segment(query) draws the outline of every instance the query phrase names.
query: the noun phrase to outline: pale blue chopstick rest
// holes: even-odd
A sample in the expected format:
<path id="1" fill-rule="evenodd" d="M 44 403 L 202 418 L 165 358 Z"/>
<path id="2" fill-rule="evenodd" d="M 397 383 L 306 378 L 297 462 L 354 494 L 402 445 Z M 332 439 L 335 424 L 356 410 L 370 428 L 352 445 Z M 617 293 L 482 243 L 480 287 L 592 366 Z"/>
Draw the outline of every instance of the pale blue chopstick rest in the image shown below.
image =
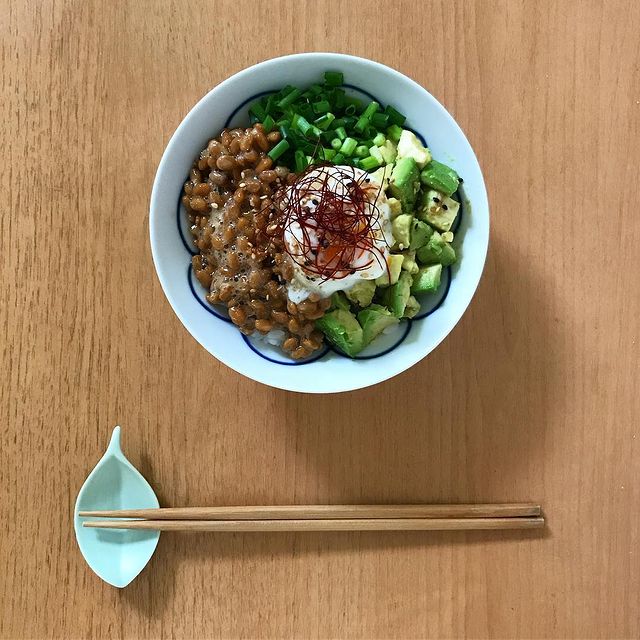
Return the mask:
<path id="1" fill-rule="evenodd" d="M 82 520 L 94 520 L 98 518 L 80 518 L 77 513 L 82 510 L 102 510 L 140 508 L 159 508 L 159 502 L 150 485 L 123 454 L 120 445 L 120 426 L 115 426 L 107 451 L 90 474 L 81 489 L 75 505 L 74 516 L 75 533 L 81 552 L 91 569 L 107 583 L 120 588 L 127 586 L 144 568 L 152 556 L 159 540 L 160 532 L 88 528 L 82 528 Z"/>

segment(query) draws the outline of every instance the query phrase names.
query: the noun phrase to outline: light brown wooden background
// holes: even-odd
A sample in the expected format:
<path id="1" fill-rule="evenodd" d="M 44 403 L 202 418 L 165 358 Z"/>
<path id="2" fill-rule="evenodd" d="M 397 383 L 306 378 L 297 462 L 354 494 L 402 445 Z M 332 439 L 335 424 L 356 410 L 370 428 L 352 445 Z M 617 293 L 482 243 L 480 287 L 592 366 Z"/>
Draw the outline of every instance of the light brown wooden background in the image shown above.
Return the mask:
<path id="1" fill-rule="evenodd" d="M 17 2 L 1 2 L 1 248 L 0 636 L 4 638 L 265 637 L 454 637 L 637 638 L 640 634 L 640 297 L 640 2 L 496 2 L 218 1 L 202 2 L 69 0 Z M 445 104 L 468 134 L 485 172 L 492 210 L 492 238 L 486 271 L 476 296 L 460 324 L 429 358 L 389 383 L 345 395 L 314 397 L 280 392 L 243 379 L 209 356 L 182 328 L 165 299 L 153 271 L 148 240 L 148 203 L 154 172 L 168 138 L 189 108 L 213 85 L 242 68 L 271 56 L 306 50 L 334 50 L 372 57 L 411 75 Z M 103 451 L 113 425 L 122 424 L 125 451 L 153 484 L 165 505 L 540 500 L 550 524 L 545 534 L 278 534 L 164 535 L 147 570 L 123 592 L 105 585 L 85 566 L 74 540 L 71 513 L 78 488 Z"/>

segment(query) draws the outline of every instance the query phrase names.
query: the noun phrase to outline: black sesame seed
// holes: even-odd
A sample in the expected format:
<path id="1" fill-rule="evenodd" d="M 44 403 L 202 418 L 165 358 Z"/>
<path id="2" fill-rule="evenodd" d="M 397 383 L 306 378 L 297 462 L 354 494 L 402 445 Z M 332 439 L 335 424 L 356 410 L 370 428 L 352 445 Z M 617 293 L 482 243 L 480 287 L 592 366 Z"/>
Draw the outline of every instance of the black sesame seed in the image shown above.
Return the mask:
<path id="1" fill-rule="evenodd" d="M 445 204 L 443 204 L 442 207 L 443 210 L 448 210 L 448 206 Z"/>
<path id="2" fill-rule="evenodd" d="M 440 199 L 437 197 L 433 197 L 433 201 L 437 203 L 440 203 Z"/>

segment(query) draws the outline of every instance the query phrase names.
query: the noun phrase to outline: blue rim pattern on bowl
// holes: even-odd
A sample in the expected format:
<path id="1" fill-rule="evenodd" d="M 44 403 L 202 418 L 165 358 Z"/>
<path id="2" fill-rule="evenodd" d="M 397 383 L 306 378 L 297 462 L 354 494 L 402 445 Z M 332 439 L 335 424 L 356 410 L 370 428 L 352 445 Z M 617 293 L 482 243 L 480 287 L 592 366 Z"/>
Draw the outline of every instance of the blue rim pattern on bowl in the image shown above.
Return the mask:
<path id="1" fill-rule="evenodd" d="M 442 293 L 430 294 L 438 300 L 431 308 L 411 319 L 407 319 L 402 323 L 404 330 L 398 339 L 390 346 L 377 353 L 355 356 L 353 360 L 368 360 L 377 358 L 385 355 L 397 348 L 410 334 L 413 322 L 424 319 L 436 311 L 444 302 L 449 292 L 452 279 L 452 269 L 450 265 L 443 269 L 443 275 L 446 279 L 446 284 Z M 333 345 L 327 344 L 317 353 L 307 359 L 300 361 L 275 359 L 272 355 L 262 352 L 257 348 L 261 341 L 257 340 L 252 340 L 243 334 L 240 335 L 249 349 L 257 355 L 270 362 L 286 366 L 300 366 L 318 361 L 330 353 L 349 358 Z M 190 262 L 187 272 L 187 280 L 193 296 L 201 306 L 215 317 L 230 324 L 230 318 L 219 311 L 212 305 L 198 295 L 193 280 L 193 268 Z M 177 226 L 182 243 L 190 256 L 199 255 L 190 245 L 183 233 L 183 221 L 185 217 L 180 194 L 177 205 Z M 277 90 L 271 90 L 258 93 L 251 96 L 238 105 L 231 113 L 225 122 L 224 128 L 228 127 L 236 115 L 248 104 L 265 95 L 272 93 Z M 464 195 L 460 187 L 455 194 L 460 204 L 459 213 L 451 231 L 456 233 L 461 223 L 465 207 Z M 354 85 L 344 83 L 343 86 L 358 92 L 378 102 L 377 98 L 370 93 Z M 410 130 L 417 136 L 424 146 L 428 146 L 423 135 L 405 124 L 403 128 Z"/>

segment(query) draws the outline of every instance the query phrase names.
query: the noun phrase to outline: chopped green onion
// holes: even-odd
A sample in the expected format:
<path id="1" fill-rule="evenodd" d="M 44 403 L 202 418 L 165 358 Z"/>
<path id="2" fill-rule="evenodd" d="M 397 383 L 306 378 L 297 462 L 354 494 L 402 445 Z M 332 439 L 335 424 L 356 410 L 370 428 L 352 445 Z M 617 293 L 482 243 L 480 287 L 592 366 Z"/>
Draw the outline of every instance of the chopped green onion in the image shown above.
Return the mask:
<path id="1" fill-rule="evenodd" d="M 330 145 L 330 144 L 332 140 L 335 136 L 335 131 L 327 130 L 325 130 L 321 135 L 321 139 L 323 143 L 326 143 Z"/>
<path id="2" fill-rule="evenodd" d="M 293 117 L 291 122 L 293 130 L 299 130 L 304 136 L 308 132 L 312 125 L 301 115 L 296 113 Z"/>
<path id="3" fill-rule="evenodd" d="M 403 129 L 399 126 L 393 123 L 387 130 L 387 137 L 393 142 L 397 143 L 400 139 Z"/>
<path id="4" fill-rule="evenodd" d="M 339 165 L 344 163 L 345 159 L 344 155 L 342 153 L 338 153 L 334 156 L 333 160 L 334 164 Z"/>
<path id="5" fill-rule="evenodd" d="M 346 156 L 351 156 L 355 150 L 357 146 L 357 142 L 354 138 L 348 137 L 343 141 L 339 151 Z"/>
<path id="6" fill-rule="evenodd" d="M 250 124 L 254 124 L 257 122 L 259 122 L 259 119 L 254 113 L 250 114 L 249 120 Z"/>
<path id="7" fill-rule="evenodd" d="M 316 118 L 316 114 L 310 104 L 304 104 L 302 105 L 296 105 L 297 110 L 299 114 L 309 121 L 310 121 Z"/>
<path id="8" fill-rule="evenodd" d="M 343 84 L 344 78 L 343 73 L 339 72 L 332 71 L 328 71 L 324 73 L 325 83 L 329 86 L 339 86 Z"/>
<path id="9" fill-rule="evenodd" d="M 322 150 L 322 158 L 325 160 L 329 161 L 333 160 L 336 154 L 336 150 L 335 149 L 323 147 Z"/>
<path id="10" fill-rule="evenodd" d="M 355 155 L 361 158 L 367 157 L 369 154 L 369 150 L 367 146 L 365 145 L 360 145 L 356 147 L 355 151 Z"/>
<path id="11" fill-rule="evenodd" d="M 350 96 L 346 96 L 345 99 L 345 104 L 350 106 L 354 106 L 357 110 L 361 108 L 362 106 L 362 102 L 360 99 Z"/>
<path id="12" fill-rule="evenodd" d="M 369 125 L 372 117 L 379 107 L 379 103 L 372 101 L 368 105 L 355 125 L 354 129 L 360 133 L 366 132 L 364 131 Z"/>
<path id="13" fill-rule="evenodd" d="M 360 160 L 359 163 L 360 168 L 366 171 L 369 171 L 376 168 L 380 166 L 381 163 L 373 156 L 369 156 Z"/>
<path id="14" fill-rule="evenodd" d="M 376 113 L 380 106 L 376 101 L 373 101 L 369 103 L 362 115 L 369 120 L 370 120 L 372 116 Z"/>
<path id="15" fill-rule="evenodd" d="M 334 128 L 344 127 L 345 125 L 345 120 L 342 118 L 337 118 L 334 122 L 333 124 Z"/>
<path id="16" fill-rule="evenodd" d="M 343 109 L 345 104 L 345 97 L 346 95 L 344 89 L 334 89 L 334 105 L 336 110 L 338 111 Z"/>
<path id="17" fill-rule="evenodd" d="M 398 111 L 392 106 L 388 105 L 385 110 L 385 112 L 388 116 L 388 120 L 390 124 L 395 125 L 401 125 L 406 121 L 406 116 Z"/>
<path id="18" fill-rule="evenodd" d="M 291 136 L 290 123 L 291 122 L 285 121 L 283 123 L 278 126 L 278 127 L 283 138 L 288 138 Z"/>
<path id="19" fill-rule="evenodd" d="M 295 151 L 294 155 L 295 171 L 298 173 L 300 173 L 306 169 L 307 165 L 307 158 L 302 150 L 299 149 Z"/>
<path id="20" fill-rule="evenodd" d="M 345 107 L 345 114 L 349 116 L 355 115 L 357 108 L 354 104 L 350 104 Z"/>
<path id="21" fill-rule="evenodd" d="M 319 84 L 314 84 L 309 87 L 309 91 L 312 95 L 316 96 L 322 93 L 323 91 L 323 87 Z"/>
<path id="22" fill-rule="evenodd" d="M 354 126 L 354 128 L 357 132 L 362 134 L 369 125 L 369 120 L 364 115 L 359 118 Z"/>
<path id="23" fill-rule="evenodd" d="M 324 99 L 326 100 L 321 100 L 317 102 L 313 103 L 312 107 L 314 112 L 318 114 L 328 113 L 331 109 L 331 106 L 328 100 Z"/>
<path id="24" fill-rule="evenodd" d="M 290 105 L 300 96 L 302 92 L 298 88 L 294 88 L 277 103 L 278 107 L 282 109 Z"/>
<path id="25" fill-rule="evenodd" d="M 388 125 L 388 121 L 389 117 L 386 113 L 374 113 L 371 119 L 371 124 L 375 127 L 380 129 L 384 128 Z"/>
<path id="26" fill-rule="evenodd" d="M 271 114 L 276 100 L 275 99 L 275 94 L 270 94 L 267 99 L 266 102 L 264 109 L 267 114 Z"/>
<path id="27" fill-rule="evenodd" d="M 374 145 L 370 147 L 369 151 L 370 155 L 376 159 L 380 164 L 384 164 L 384 159 L 380 150 L 377 146 Z"/>
<path id="28" fill-rule="evenodd" d="M 381 146 L 385 144 L 386 139 L 384 134 L 380 132 L 373 139 L 373 145 L 377 146 Z"/>
<path id="29" fill-rule="evenodd" d="M 331 141 L 331 145 L 332 149 L 336 150 L 336 151 L 341 148 L 342 144 L 342 142 L 339 138 L 335 138 Z"/>
<path id="30" fill-rule="evenodd" d="M 267 115 L 262 122 L 263 128 L 265 133 L 268 133 L 272 131 L 275 125 L 274 119 L 273 119 L 271 115 Z"/>
<path id="31" fill-rule="evenodd" d="M 260 121 L 264 120 L 267 114 L 263 106 L 258 101 L 252 104 L 249 110 L 249 113 L 256 116 Z"/>
<path id="32" fill-rule="evenodd" d="M 334 120 L 335 116 L 329 112 L 316 119 L 314 123 L 320 130 L 326 131 Z"/>
<path id="33" fill-rule="evenodd" d="M 347 138 L 347 134 L 345 128 L 343 127 L 339 127 L 335 129 L 335 135 L 341 140 L 343 140 Z"/>
<path id="34" fill-rule="evenodd" d="M 268 156 L 274 161 L 276 160 L 284 153 L 290 148 L 288 141 L 283 139 L 279 142 L 269 151 Z"/>

